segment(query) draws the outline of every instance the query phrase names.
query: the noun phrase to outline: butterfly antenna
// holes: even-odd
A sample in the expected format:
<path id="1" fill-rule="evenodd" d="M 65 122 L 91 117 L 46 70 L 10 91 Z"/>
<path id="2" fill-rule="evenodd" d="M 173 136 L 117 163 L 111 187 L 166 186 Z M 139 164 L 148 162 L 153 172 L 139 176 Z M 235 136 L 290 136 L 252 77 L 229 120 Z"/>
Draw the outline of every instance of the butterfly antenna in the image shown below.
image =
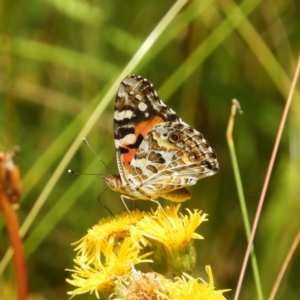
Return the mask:
<path id="1" fill-rule="evenodd" d="M 68 172 L 69 174 L 82 175 L 91 175 L 96 176 L 94 175 L 100 176 L 98 175 L 103 176 L 101 174 L 97 173 L 83 173 L 79 172 L 69 169 Z"/>
<path id="2" fill-rule="evenodd" d="M 100 199 L 100 198 L 108 188 L 107 188 L 99 195 L 98 200 L 103 207 L 109 212 L 112 217 L 116 220 L 114 215 L 111 211 Z"/>
<path id="3" fill-rule="evenodd" d="M 87 140 L 86 138 L 83 138 L 84 143 L 87 145 L 96 156 L 103 164 L 108 171 L 112 174 L 111 170 L 109 168 L 101 158 L 95 151 L 91 146 Z"/>

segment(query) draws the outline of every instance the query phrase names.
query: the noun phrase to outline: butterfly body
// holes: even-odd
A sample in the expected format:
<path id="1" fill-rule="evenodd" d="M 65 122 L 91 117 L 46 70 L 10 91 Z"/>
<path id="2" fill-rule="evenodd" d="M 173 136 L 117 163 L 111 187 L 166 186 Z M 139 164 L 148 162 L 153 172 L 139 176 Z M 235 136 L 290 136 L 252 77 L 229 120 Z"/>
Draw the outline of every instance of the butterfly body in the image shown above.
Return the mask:
<path id="1" fill-rule="evenodd" d="M 136 75 L 128 75 L 121 83 L 116 99 L 114 117 L 114 132 L 117 161 L 120 174 L 103 177 L 110 188 L 123 194 L 127 194 L 131 199 L 154 200 L 160 197 L 176 202 L 181 202 L 190 198 L 190 194 L 186 187 L 194 184 L 201 178 L 215 174 L 219 167 L 215 151 L 209 145 L 202 134 L 187 124 L 170 108 L 164 104 L 158 96 L 152 85 L 148 80 Z"/>

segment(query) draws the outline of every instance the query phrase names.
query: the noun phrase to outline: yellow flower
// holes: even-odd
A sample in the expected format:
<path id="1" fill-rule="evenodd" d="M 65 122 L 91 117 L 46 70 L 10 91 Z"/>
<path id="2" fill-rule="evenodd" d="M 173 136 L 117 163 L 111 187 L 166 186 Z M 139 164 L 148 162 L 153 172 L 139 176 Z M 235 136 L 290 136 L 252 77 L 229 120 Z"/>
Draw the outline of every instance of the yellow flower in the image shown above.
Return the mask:
<path id="1" fill-rule="evenodd" d="M 190 299 L 221 300 L 225 299 L 222 295 L 223 291 L 214 291 L 212 274 L 210 268 L 206 268 L 210 279 L 210 283 L 201 282 L 184 273 L 192 271 L 196 261 L 196 253 L 193 245 L 194 239 L 203 239 L 195 231 L 202 222 L 207 220 L 206 215 L 196 210 L 185 215 L 178 213 L 180 206 L 172 207 L 166 207 L 165 212 L 167 216 L 159 209 L 155 213 L 148 214 L 135 211 L 110 218 L 102 220 L 95 226 L 79 241 L 75 243 L 78 252 L 74 261 L 76 265 L 74 270 L 68 270 L 72 272 L 72 279 L 66 280 L 77 288 L 67 294 L 72 296 L 93 291 L 98 299 L 100 292 L 110 295 L 110 299 L 122 299 L 126 300 L 145 299 L 153 300 Z M 135 265 L 145 262 L 151 262 L 154 270 L 165 271 L 169 270 L 174 274 L 184 274 L 181 278 L 177 277 L 174 282 L 157 273 L 143 273 L 135 270 Z M 152 253 L 152 260 L 144 259 Z"/>
<path id="2" fill-rule="evenodd" d="M 203 221 L 207 221 L 205 213 L 201 215 L 201 211 L 194 210 L 193 214 L 190 210 L 187 210 L 189 215 L 178 214 L 181 205 L 168 207 L 164 210 L 168 216 L 168 220 L 160 209 L 153 215 L 148 214 L 139 222 L 136 225 L 141 231 L 144 236 L 148 238 L 153 247 L 149 247 L 153 253 L 153 269 L 159 272 L 164 272 L 168 270 L 175 274 L 180 274 L 183 272 L 192 272 L 196 262 L 196 251 L 193 244 L 195 239 L 203 239 L 203 237 L 195 232 L 197 228 Z"/>
<path id="3" fill-rule="evenodd" d="M 194 210 L 194 214 L 187 208 L 189 215 L 184 215 L 181 213 L 177 214 L 180 208 L 180 204 L 176 206 L 166 207 L 165 211 L 168 217 L 168 221 L 162 211 L 159 208 L 153 215 L 146 214 L 141 221 L 137 223 L 137 227 L 141 230 L 143 235 L 153 240 L 159 241 L 166 247 L 171 248 L 176 247 L 180 245 L 188 244 L 192 239 L 203 239 L 203 237 L 195 232 L 197 228 L 203 221 L 207 221 L 206 214 L 201 215 L 202 211 Z"/>
<path id="4" fill-rule="evenodd" d="M 78 245 L 75 249 L 75 251 L 78 251 L 78 255 L 80 255 L 86 259 L 86 261 L 93 261 L 94 257 L 98 255 L 100 251 L 104 253 L 107 251 L 107 245 L 108 241 L 112 238 L 114 239 L 114 251 L 118 252 L 118 248 L 121 244 L 124 238 L 129 237 L 133 240 L 132 241 L 138 245 L 147 246 L 147 241 L 140 232 L 136 230 L 134 225 L 142 219 L 145 213 L 137 211 L 134 211 L 130 213 L 130 215 L 126 212 L 122 213 L 122 214 L 100 220 L 92 229 L 89 229 L 87 234 L 83 238 L 76 242 L 71 245 Z"/>
<path id="5" fill-rule="evenodd" d="M 229 290 L 216 291 L 214 288 L 213 278 L 211 268 L 207 265 L 206 270 L 209 276 L 209 284 L 200 278 L 194 278 L 186 274 L 184 274 L 181 278 L 177 277 L 175 281 L 172 281 L 159 274 L 153 272 L 147 273 L 142 273 L 133 268 L 132 273 L 124 277 L 119 277 L 116 283 L 115 292 L 110 297 L 110 299 L 119 300 L 227 300 L 222 294 Z"/>
<path id="6" fill-rule="evenodd" d="M 123 241 L 119 249 L 119 253 L 117 255 L 114 251 L 115 242 L 113 238 L 109 239 L 105 253 L 105 262 L 102 262 L 101 257 L 101 251 L 93 260 L 87 261 L 83 256 L 78 256 L 74 261 L 78 266 L 73 270 L 68 270 L 73 272 L 72 276 L 73 280 L 67 278 L 67 282 L 79 288 L 67 293 L 73 296 L 88 292 L 94 292 L 99 299 L 99 292 L 106 293 L 111 293 L 115 285 L 115 281 L 117 277 L 126 275 L 131 272 L 131 266 L 143 262 L 150 262 L 144 259 L 149 253 L 139 256 L 140 249 L 131 239 L 127 237 Z"/>
<path id="7" fill-rule="evenodd" d="M 193 300 L 227 300 L 222 294 L 225 292 L 231 290 L 220 290 L 216 291 L 214 288 L 213 275 L 210 266 L 206 266 L 206 271 L 209 277 L 209 283 L 206 283 L 203 279 L 199 278 L 194 278 L 188 275 L 189 274 L 184 274 L 181 278 L 177 277 L 175 282 L 166 281 L 169 285 L 168 290 L 170 294 L 170 300 L 178 299 Z"/>
<path id="8" fill-rule="evenodd" d="M 147 241 L 138 231 L 133 230 L 134 224 L 142 218 L 143 214 L 135 210 L 130 216 L 126 213 L 100 221 L 98 224 L 88 231 L 88 234 L 75 244 L 78 244 L 77 248 L 78 252 L 75 260 L 76 266 L 74 270 L 68 270 L 72 272 L 72 280 L 67 278 L 67 282 L 79 288 L 69 293 L 73 296 L 83 293 L 90 292 L 95 292 L 96 296 L 99 297 L 99 291 L 103 293 L 110 293 L 114 287 L 116 278 L 117 277 L 131 272 L 131 265 L 151 261 L 143 259 L 151 253 L 140 255 L 141 245 L 146 245 Z"/>

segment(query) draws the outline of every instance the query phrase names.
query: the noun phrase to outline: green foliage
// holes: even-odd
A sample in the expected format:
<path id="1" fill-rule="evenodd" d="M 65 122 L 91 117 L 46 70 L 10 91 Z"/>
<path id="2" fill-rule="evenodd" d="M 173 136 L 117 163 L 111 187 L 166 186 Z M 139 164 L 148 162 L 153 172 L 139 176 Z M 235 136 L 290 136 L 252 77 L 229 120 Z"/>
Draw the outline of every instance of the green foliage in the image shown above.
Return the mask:
<path id="1" fill-rule="evenodd" d="M 73 267 L 73 253 L 70 243 L 78 240 L 101 218 L 109 214 L 97 200 L 101 193 L 101 201 L 115 214 L 124 210 L 118 194 L 108 190 L 102 194 L 106 187 L 100 176 L 74 176 L 67 173 L 68 168 L 83 172 L 105 174 L 109 172 L 87 147 L 81 141 L 85 135 L 92 146 L 113 172 L 117 173 L 112 127 L 114 97 L 119 83 L 128 73 L 137 73 L 149 79 L 158 90 L 158 94 L 186 121 L 202 133 L 217 152 L 220 165 L 219 174 L 203 180 L 191 189 L 192 199 L 184 203 L 183 207 L 200 209 L 209 214 L 209 221 L 203 226 L 205 242 L 196 242 L 198 257 L 196 270 L 204 270 L 204 265 L 211 264 L 217 289 L 228 288 L 235 289 L 246 247 L 246 240 L 229 153 L 225 136 L 232 98 L 238 98 L 245 114 L 236 116 L 234 138 L 248 211 L 252 222 L 292 78 L 299 49 L 299 22 L 300 8 L 298 0 L 262 1 L 256 0 L 240 1 L 239 7 L 231 1 L 191 1 L 181 9 L 182 1 L 97 1 L 30 1 L 13 3 L 4 0 L 0 8 L 0 150 L 4 151 L 17 144 L 23 149 L 17 160 L 22 173 L 24 191 L 18 212 L 22 226 L 30 292 L 39 294 L 46 299 L 66 299 L 66 292 L 73 288 L 64 281 L 70 275 L 63 270 Z M 296 94 L 284 132 L 255 241 L 255 247 L 264 296 L 268 297 L 276 277 L 299 227 L 300 116 L 299 95 Z M 299 252 L 287 270 L 276 299 L 299 299 Z M 242 291 L 241 299 L 256 299 L 252 270 L 249 265 Z M 9 245 L 6 235 L 5 225 L 1 219 L 0 254 L 3 258 Z M 11 263 L 2 273 L 6 282 L 13 281 Z M 138 200 L 135 207 L 146 210 L 154 204 Z M 77 299 L 93 299 L 88 294 Z M 1 272 L 6 264 L 2 260 L 0 267 Z M 144 43 L 143 53 L 138 49 Z M 152 31 L 152 39 L 146 40 Z M 162 205 L 170 204 L 162 199 Z"/>

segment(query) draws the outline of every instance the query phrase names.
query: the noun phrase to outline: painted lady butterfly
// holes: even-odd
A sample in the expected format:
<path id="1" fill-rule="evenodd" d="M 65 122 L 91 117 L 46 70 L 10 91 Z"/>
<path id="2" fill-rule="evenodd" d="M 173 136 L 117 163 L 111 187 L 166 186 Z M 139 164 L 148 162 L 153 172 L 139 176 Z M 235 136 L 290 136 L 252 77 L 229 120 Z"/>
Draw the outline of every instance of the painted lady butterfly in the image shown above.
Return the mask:
<path id="1" fill-rule="evenodd" d="M 170 108 L 164 104 L 157 94 L 151 82 L 137 75 L 129 75 L 121 82 L 116 99 L 114 114 L 114 134 L 118 167 L 120 175 L 109 175 L 103 177 L 110 188 L 128 196 L 121 196 L 124 203 L 124 198 L 149 200 L 157 202 L 157 198 L 161 197 L 176 202 L 182 202 L 190 198 L 190 193 L 185 187 L 193 185 L 201 178 L 215 174 L 219 168 L 216 153 L 210 146 L 201 133 L 197 131 L 187 124 Z"/>

